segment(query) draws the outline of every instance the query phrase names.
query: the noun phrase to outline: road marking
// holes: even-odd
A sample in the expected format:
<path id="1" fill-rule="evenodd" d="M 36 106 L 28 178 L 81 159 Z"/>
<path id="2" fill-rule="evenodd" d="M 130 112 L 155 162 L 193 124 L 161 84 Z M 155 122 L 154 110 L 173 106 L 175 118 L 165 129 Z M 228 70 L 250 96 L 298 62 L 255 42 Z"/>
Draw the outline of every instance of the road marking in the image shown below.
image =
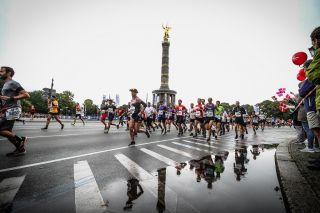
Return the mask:
<path id="1" fill-rule="evenodd" d="M 237 144 L 218 143 L 211 142 L 210 145 L 206 144 L 198 143 L 190 141 L 188 141 L 182 140 L 189 143 L 192 143 L 203 146 L 210 147 L 218 149 L 232 149 L 236 148 Z M 204 142 L 208 143 L 206 141 L 199 139 L 194 139 L 192 140 L 202 141 L 200 142 Z"/>
<path id="2" fill-rule="evenodd" d="M 93 174 L 87 161 L 78 161 L 74 166 L 74 173 L 75 195 L 75 205 L 77 213 L 96 212 L 102 212 L 100 213 L 106 212 L 106 206 L 103 199 L 101 195 L 97 184 Z"/>
<path id="3" fill-rule="evenodd" d="M 23 182 L 25 178 L 25 174 L 24 176 L 18 177 L 7 178 L 0 182 L 0 207 L 2 207 L 2 208 L 7 206 L 7 207 L 12 203 L 15 196 Z"/>
<path id="4" fill-rule="evenodd" d="M 186 152 L 181 151 L 177 149 L 173 148 L 163 145 L 156 145 L 160 147 L 176 153 L 190 158 L 192 158 L 194 157 L 190 154 Z"/>
<path id="5" fill-rule="evenodd" d="M 85 154 L 72 156 L 64 158 L 57 159 L 53 160 L 45 161 L 37 163 L 30 164 L 19 166 L 3 169 L 0 170 L 0 173 L 21 169 L 38 166 L 52 163 L 59 162 L 72 159 L 89 156 L 105 153 L 112 151 L 126 149 L 132 147 L 125 146 L 123 147 L 121 147 L 110 149 L 94 152 Z M 134 146 L 141 146 L 148 145 L 156 143 L 160 143 L 168 141 L 180 139 L 178 138 L 172 138 L 174 139 L 160 140 L 162 141 L 147 142 L 140 144 Z M 184 138 L 190 138 L 188 137 L 181 137 Z"/>
<path id="6" fill-rule="evenodd" d="M 97 132 L 89 132 L 91 133 L 79 134 L 69 134 L 51 135 L 35 136 L 31 137 L 33 136 L 29 137 L 28 135 L 28 139 L 46 138 L 57 137 L 61 137 L 76 136 L 92 135 L 94 135 L 92 134 L 97 135 Z M 4 140 L 8 140 L 6 138 L 2 138 L 1 140 L 0 138 L 0 141 Z M 119 133 L 117 132 L 109 132 L 109 134 L 112 133 Z M 120 132 L 123 133 L 125 132 Z M 102 131 L 101 132 L 102 134 Z"/>
<path id="7" fill-rule="evenodd" d="M 154 177 L 137 164 L 133 161 L 124 155 L 122 154 L 116 154 L 115 156 L 120 163 L 135 177 L 141 181 L 147 180 L 149 179 L 153 179 Z"/>
<path id="8" fill-rule="evenodd" d="M 143 148 L 140 149 L 140 150 L 153 157 L 167 164 L 168 165 L 170 165 L 174 167 L 177 165 L 178 165 L 178 163 L 164 156 L 150 150 Z"/>
<path id="9" fill-rule="evenodd" d="M 191 149 L 204 152 L 212 154 L 214 152 L 207 150 L 203 149 L 188 145 L 175 142 L 171 142 L 174 144 L 185 147 Z"/>
<path id="10" fill-rule="evenodd" d="M 194 144 L 207 147 L 213 147 L 210 145 L 201 143 L 189 141 L 187 140 L 183 140 L 183 142 L 185 142 Z"/>

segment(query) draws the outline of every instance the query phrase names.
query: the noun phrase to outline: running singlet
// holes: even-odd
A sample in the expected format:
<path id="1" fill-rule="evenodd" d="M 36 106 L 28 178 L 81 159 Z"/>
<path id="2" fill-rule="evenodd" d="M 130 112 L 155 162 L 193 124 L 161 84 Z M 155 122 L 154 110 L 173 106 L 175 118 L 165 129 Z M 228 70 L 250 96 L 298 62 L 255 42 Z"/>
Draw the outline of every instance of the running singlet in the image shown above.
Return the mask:
<path id="1" fill-rule="evenodd" d="M 215 110 L 215 106 L 216 105 L 207 103 L 205 106 L 206 117 L 212 118 L 213 117 L 214 117 Z"/>
<path id="2" fill-rule="evenodd" d="M 185 116 L 185 112 L 186 108 L 184 105 L 178 105 L 175 107 L 176 113 L 176 115 L 179 116 Z"/>
<path id="3" fill-rule="evenodd" d="M 215 116 L 220 119 L 222 116 L 224 111 L 224 107 L 220 105 L 217 107 L 216 106 Z"/>
<path id="4" fill-rule="evenodd" d="M 233 109 L 233 113 L 236 117 L 237 118 L 241 118 L 245 113 L 246 115 L 246 112 L 244 108 L 242 107 L 236 107 Z"/>
<path id="5" fill-rule="evenodd" d="M 76 114 L 81 114 L 81 109 L 80 105 L 76 105 Z"/>
<path id="6" fill-rule="evenodd" d="M 107 112 L 110 114 L 114 114 L 116 109 L 116 106 L 114 105 L 107 105 Z"/>
<path id="7" fill-rule="evenodd" d="M 172 117 L 174 112 L 174 109 L 169 108 L 166 115 L 167 117 L 168 118 Z"/>
<path id="8" fill-rule="evenodd" d="M 168 108 L 164 105 L 160 105 L 159 108 L 158 113 L 159 117 L 164 117 L 167 109 Z"/>
<path id="9" fill-rule="evenodd" d="M 124 110 L 122 109 L 118 109 L 117 114 L 119 115 L 117 116 L 122 116 L 124 114 Z"/>
<path id="10" fill-rule="evenodd" d="M 133 99 L 132 101 L 131 99 L 129 111 L 132 117 L 132 114 L 137 114 L 141 112 L 141 106 L 142 104 L 145 108 L 147 106 L 143 101 L 139 101 L 139 103 L 137 100 Z"/>
<path id="11" fill-rule="evenodd" d="M 194 108 L 190 108 L 189 111 L 190 119 L 195 119 L 195 112 Z"/>
<path id="12" fill-rule="evenodd" d="M 252 121 L 254 123 L 258 123 L 259 117 L 257 116 L 253 116 Z"/>
<path id="13" fill-rule="evenodd" d="M 267 117 L 263 114 L 260 114 L 259 117 L 261 120 L 265 120 L 266 118 Z"/>
<path id="14" fill-rule="evenodd" d="M 145 108 L 145 112 L 147 116 L 148 117 L 153 117 L 154 112 L 154 108 L 150 106 L 151 107 L 147 107 Z"/>
<path id="15" fill-rule="evenodd" d="M 203 118 L 203 108 L 202 104 L 198 104 L 200 105 L 196 105 L 195 108 L 195 114 L 197 118 Z"/>
<path id="16" fill-rule="evenodd" d="M 59 101 L 55 100 L 51 102 L 50 111 L 48 112 L 53 113 L 58 113 L 58 102 Z"/>

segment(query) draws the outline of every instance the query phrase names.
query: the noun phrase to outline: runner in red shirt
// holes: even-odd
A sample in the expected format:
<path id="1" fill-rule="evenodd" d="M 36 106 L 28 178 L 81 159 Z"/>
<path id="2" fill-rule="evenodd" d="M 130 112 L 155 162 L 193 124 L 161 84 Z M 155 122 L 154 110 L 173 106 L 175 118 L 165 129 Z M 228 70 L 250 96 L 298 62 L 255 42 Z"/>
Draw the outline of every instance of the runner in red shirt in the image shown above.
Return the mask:
<path id="1" fill-rule="evenodd" d="M 186 121 L 184 121 L 185 115 L 185 114 L 187 111 L 186 107 L 183 105 L 182 104 L 182 100 L 180 99 L 178 100 L 178 104 L 175 108 L 176 112 L 176 118 L 177 116 L 176 122 L 178 126 L 179 130 L 178 137 L 183 135 L 183 130 L 181 125 Z"/>
<path id="2" fill-rule="evenodd" d="M 119 128 L 120 123 L 122 127 L 125 122 L 124 119 L 124 114 L 125 110 L 120 106 L 116 111 L 118 117 L 119 123 L 117 126 L 117 128 Z"/>
<path id="3" fill-rule="evenodd" d="M 198 128 L 198 124 L 200 124 L 200 128 L 203 128 L 202 129 L 204 133 L 205 131 L 203 123 L 204 125 L 204 117 L 203 119 L 204 113 L 204 108 L 201 102 L 201 99 L 199 98 L 198 97 L 197 104 L 195 107 L 195 115 L 196 117 L 194 125 L 195 133 L 193 137 L 197 137 L 197 135 L 200 131 L 200 129 L 199 130 Z"/>

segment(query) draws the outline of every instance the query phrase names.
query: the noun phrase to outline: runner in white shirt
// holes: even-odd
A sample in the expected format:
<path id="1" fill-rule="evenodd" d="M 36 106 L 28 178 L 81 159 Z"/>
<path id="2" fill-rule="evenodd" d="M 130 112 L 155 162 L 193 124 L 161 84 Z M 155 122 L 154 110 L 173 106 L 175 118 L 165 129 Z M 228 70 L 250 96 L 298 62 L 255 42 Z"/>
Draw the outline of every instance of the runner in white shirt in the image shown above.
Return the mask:
<path id="1" fill-rule="evenodd" d="M 194 104 L 192 103 L 191 102 L 190 107 L 188 111 L 190 126 L 188 131 L 191 132 L 190 135 L 191 136 L 193 136 L 193 133 L 192 132 L 194 128 L 194 124 L 195 120 L 196 116 L 195 118 L 195 113 Z"/>
<path id="2" fill-rule="evenodd" d="M 145 107 L 145 112 L 147 119 L 146 117 L 147 122 L 146 125 L 148 130 L 151 131 L 151 127 L 152 128 L 154 132 L 155 130 L 155 129 L 152 125 L 153 119 L 154 121 L 155 112 L 156 112 L 154 108 L 152 107 L 150 102 L 148 102 L 146 109 Z"/>

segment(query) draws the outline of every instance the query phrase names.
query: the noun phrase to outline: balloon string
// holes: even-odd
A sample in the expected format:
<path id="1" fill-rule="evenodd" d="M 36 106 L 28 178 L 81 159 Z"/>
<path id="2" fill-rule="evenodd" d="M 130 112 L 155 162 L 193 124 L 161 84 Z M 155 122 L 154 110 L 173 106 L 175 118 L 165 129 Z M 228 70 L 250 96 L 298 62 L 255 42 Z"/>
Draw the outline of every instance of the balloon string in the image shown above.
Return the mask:
<path id="1" fill-rule="evenodd" d="M 303 104 L 304 100 L 310 96 L 315 90 L 319 88 L 319 85 L 318 85 L 312 90 L 303 98 L 302 99 L 292 113 L 293 113 L 298 110 L 301 105 Z"/>

